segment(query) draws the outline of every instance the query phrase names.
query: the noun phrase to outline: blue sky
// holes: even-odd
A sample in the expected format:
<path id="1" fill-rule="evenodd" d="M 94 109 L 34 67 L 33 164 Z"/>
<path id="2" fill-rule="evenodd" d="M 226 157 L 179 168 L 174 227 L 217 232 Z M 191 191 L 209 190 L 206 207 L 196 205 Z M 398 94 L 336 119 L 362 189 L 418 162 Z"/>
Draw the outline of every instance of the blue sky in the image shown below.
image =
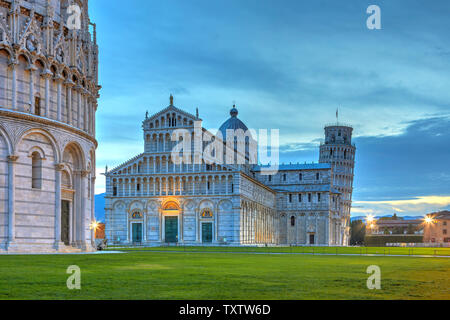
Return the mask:
<path id="1" fill-rule="evenodd" d="M 445 0 L 432 2 L 409 0 L 374 1 L 352 0 L 344 1 L 322 0 L 297 1 L 241 0 L 217 1 L 196 0 L 130 1 L 99 0 L 90 2 L 90 18 L 96 23 L 100 50 L 100 82 L 103 87 L 97 113 L 98 171 L 103 172 L 106 164 L 113 167 L 143 151 L 141 124 L 147 110 L 152 114 L 167 106 L 170 92 L 175 95 L 175 105 L 193 114 L 198 106 L 206 128 L 217 128 L 226 120 L 233 101 L 237 104 L 240 119 L 252 128 L 280 129 L 281 147 L 281 161 L 290 162 L 318 161 L 318 144 L 323 137 L 323 125 L 335 120 L 335 110 L 340 105 L 340 119 L 355 126 L 355 142 L 358 146 L 354 199 L 356 203 L 352 214 L 386 214 L 421 215 L 435 210 L 450 209 L 450 18 L 450 2 Z M 375 4 L 381 8 L 382 30 L 370 30 L 366 28 L 367 6 Z M 97 194 L 104 191 L 104 179 L 101 175 L 97 181 Z"/>

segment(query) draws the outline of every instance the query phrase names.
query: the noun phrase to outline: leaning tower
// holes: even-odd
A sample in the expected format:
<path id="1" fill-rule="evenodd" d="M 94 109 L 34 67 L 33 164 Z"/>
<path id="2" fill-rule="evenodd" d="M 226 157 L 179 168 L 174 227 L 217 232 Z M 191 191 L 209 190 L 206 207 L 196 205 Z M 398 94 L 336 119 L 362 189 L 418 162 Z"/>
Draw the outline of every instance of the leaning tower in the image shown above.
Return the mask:
<path id="1" fill-rule="evenodd" d="M 85 251 L 93 249 L 94 233 L 90 228 L 94 215 L 95 155 L 97 144 L 95 137 L 95 117 L 99 88 L 98 81 L 98 48 L 96 42 L 95 25 L 90 22 L 88 14 L 88 0 L 0 0 L 0 251 L 19 252 Z"/>
<path id="2" fill-rule="evenodd" d="M 328 163 L 332 165 L 334 179 L 333 184 L 341 193 L 342 215 L 338 220 L 335 227 L 342 238 L 337 241 L 339 244 L 348 245 L 350 234 L 350 216 L 352 204 L 353 181 L 354 177 L 355 157 L 356 148 L 352 141 L 353 127 L 337 123 L 325 126 L 325 141 L 320 148 L 320 163 Z"/>

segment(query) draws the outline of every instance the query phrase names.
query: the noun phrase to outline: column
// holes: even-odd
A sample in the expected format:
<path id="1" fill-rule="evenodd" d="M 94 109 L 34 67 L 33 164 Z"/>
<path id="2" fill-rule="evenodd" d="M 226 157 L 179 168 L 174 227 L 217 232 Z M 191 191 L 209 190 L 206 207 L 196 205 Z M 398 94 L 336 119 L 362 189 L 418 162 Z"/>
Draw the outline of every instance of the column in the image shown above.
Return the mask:
<path id="1" fill-rule="evenodd" d="M 77 104 L 77 126 L 80 130 L 81 128 L 81 89 L 82 87 L 78 85 L 75 88 Z"/>
<path id="2" fill-rule="evenodd" d="M 91 178 L 91 214 L 90 218 L 91 222 L 96 221 L 95 216 L 95 185 L 96 177 L 94 176 L 92 177 Z M 93 247 L 95 248 L 95 229 L 92 229 L 91 234 L 91 242 Z"/>
<path id="3" fill-rule="evenodd" d="M 82 102 L 84 105 L 84 131 L 88 132 L 90 131 L 89 129 L 90 125 L 89 120 L 89 104 L 86 98 L 86 96 L 84 92 L 83 91 L 82 98 Z"/>
<path id="4" fill-rule="evenodd" d="M 35 114 L 35 109 L 34 90 L 34 71 L 37 69 L 33 66 L 30 66 L 28 69 L 30 73 L 29 95 L 30 105 L 30 112 L 31 114 Z"/>
<path id="5" fill-rule="evenodd" d="M 55 79 L 57 83 L 57 120 L 60 121 L 62 120 L 62 84 L 63 78 L 59 76 L 55 77 Z"/>
<path id="6" fill-rule="evenodd" d="M 86 232 L 86 210 L 87 212 L 86 206 L 87 202 L 86 189 L 86 182 L 87 176 L 89 172 L 87 171 L 82 171 L 81 174 L 81 188 L 80 192 L 81 198 L 81 238 L 82 248 L 85 249 L 89 249 L 85 246 L 87 245 Z"/>
<path id="7" fill-rule="evenodd" d="M 73 82 L 71 81 L 66 81 L 64 84 L 66 85 L 67 91 L 67 123 L 70 125 L 74 124 L 73 123 L 72 118 L 73 114 L 72 105 L 72 90 Z"/>
<path id="8" fill-rule="evenodd" d="M 17 70 L 16 68 L 17 64 L 18 64 L 16 60 L 12 60 L 9 65 L 11 67 L 12 71 L 12 108 L 14 111 L 17 107 Z"/>
<path id="9" fill-rule="evenodd" d="M 63 164 L 57 164 L 55 167 L 55 249 L 58 250 L 62 243 L 61 242 L 61 172 L 63 168 Z"/>
<path id="10" fill-rule="evenodd" d="M 15 166 L 18 156 L 8 156 L 8 209 L 9 213 L 8 220 L 8 246 L 15 242 Z"/>
<path id="11" fill-rule="evenodd" d="M 229 195 L 227 194 L 229 194 L 228 186 L 229 182 L 229 178 L 227 175 L 225 178 L 225 194 Z"/>
<path id="12" fill-rule="evenodd" d="M 50 118 L 50 78 L 52 75 L 52 73 L 47 68 L 42 74 L 45 80 L 45 116 L 48 118 Z"/>

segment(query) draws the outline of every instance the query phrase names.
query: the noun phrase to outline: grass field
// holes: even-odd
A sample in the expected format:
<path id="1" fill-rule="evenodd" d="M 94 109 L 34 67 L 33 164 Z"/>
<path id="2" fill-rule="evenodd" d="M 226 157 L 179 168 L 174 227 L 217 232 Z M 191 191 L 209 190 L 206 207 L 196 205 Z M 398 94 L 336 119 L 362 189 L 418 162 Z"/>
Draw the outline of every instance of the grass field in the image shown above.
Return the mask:
<path id="1" fill-rule="evenodd" d="M 183 246 L 181 245 L 177 246 L 171 245 L 173 246 L 151 247 L 118 247 L 119 250 L 134 251 L 148 251 L 195 252 L 232 252 L 255 253 L 298 253 L 321 254 L 346 254 L 361 255 L 372 254 L 389 256 L 390 255 L 401 255 L 412 256 L 416 255 L 435 256 L 450 256 L 450 248 L 417 248 L 395 247 L 227 247 L 223 246 L 221 247 Z M 109 250 L 116 250 L 112 246 Z"/>
<path id="2" fill-rule="evenodd" d="M 0 299 L 198 299 L 202 300 L 215 299 L 383 299 L 450 299 L 450 258 L 444 258 L 340 256 L 310 255 L 272 255 L 268 254 L 175 252 L 169 253 L 136 250 L 121 254 L 75 255 L 0 256 Z M 378 265 L 382 271 L 381 290 L 369 290 L 366 285 L 367 277 L 366 270 L 369 265 Z M 81 269 L 81 290 L 67 290 L 66 283 L 68 276 L 65 271 L 69 265 L 78 265 Z"/>

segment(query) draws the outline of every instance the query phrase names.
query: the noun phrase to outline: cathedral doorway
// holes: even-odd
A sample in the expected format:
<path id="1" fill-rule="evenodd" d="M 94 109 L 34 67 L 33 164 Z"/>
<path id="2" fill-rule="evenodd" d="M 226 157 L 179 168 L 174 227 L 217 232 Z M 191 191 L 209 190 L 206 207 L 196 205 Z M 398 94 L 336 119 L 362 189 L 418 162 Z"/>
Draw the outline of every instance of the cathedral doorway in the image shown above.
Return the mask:
<path id="1" fill-rule="evenodd" d="M 65 245 L 69 246 L 70 244 L 70 205 L 70 201 L 63 200 L 61 204 L 61 240 Z"/>
<path id="2" fill-rule="evenodd" d="M 212 233 L 212 223 L 202 223 L 202 242 L 205 243 L 212 243 L 213 238 Z"/>
<path id="3" fill-rule="evenodd" d="M 138 244 L 142 243 L 143 235 L 143 230 L 142 223 L 132 223 L 132 240 L 133 244 Z"/>
<path id="4" fill-rule="evenodd" d="M 309 243 L 310 245 L 314 245 L 315 243 L 315 234 L 310 234 L 309 237 Z"/>
<path id="5" fill-rule="evenodd" d="M 178 241 L 178 216 L 166 216 L 165 219 L 165 242 L 168 243 L 177 243 Z"/>

